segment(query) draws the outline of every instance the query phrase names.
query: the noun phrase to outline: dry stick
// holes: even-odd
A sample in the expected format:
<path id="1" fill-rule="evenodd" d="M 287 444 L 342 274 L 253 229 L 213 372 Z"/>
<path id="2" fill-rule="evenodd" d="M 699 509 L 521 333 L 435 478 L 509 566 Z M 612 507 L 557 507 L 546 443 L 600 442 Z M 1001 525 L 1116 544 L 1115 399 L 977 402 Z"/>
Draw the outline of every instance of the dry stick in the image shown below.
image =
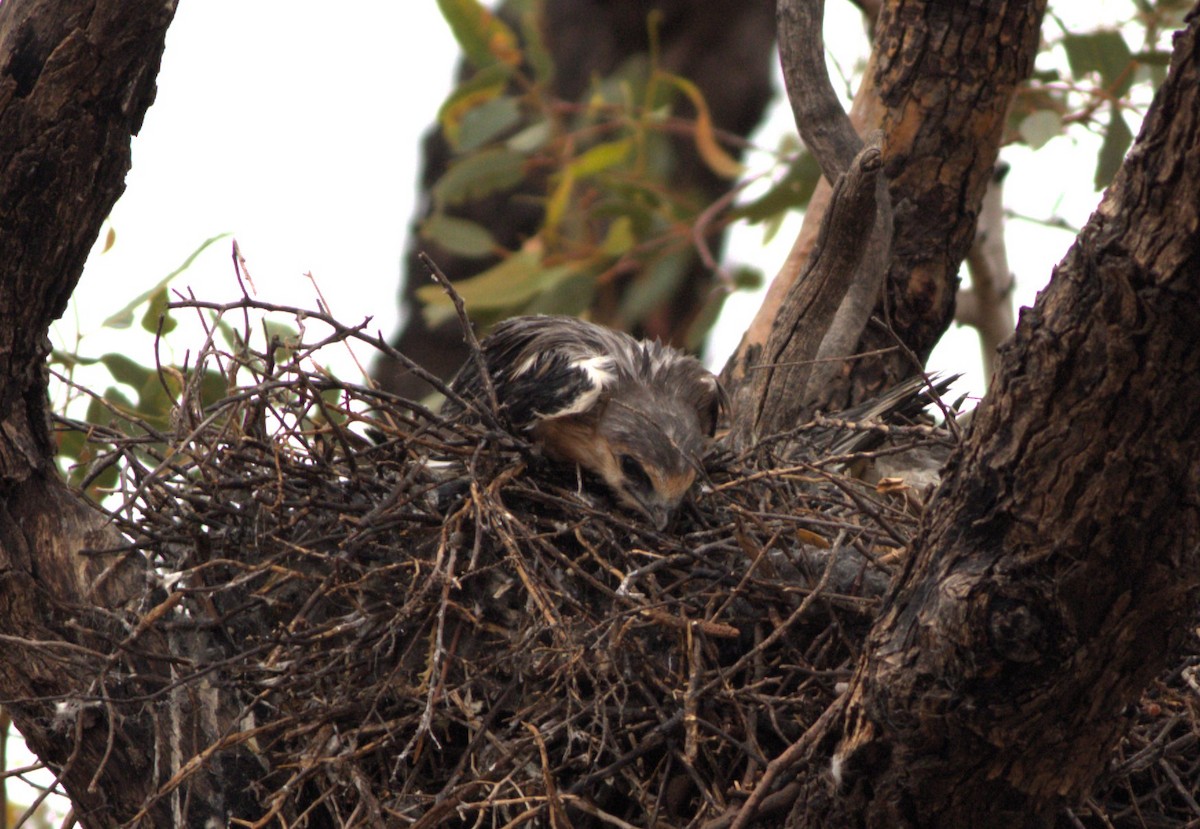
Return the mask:
<path id="1" fill-rule="evenodd" d="M 466 311 L 464 301 L 449 279 L 431 257 L 422 251 L 417 257 L 452 300 L 466 341 L 477 370 L 488 397 L 488 402 L 493 412 L 499 412 L 499 406 L 488 368 L 482 354 L 482 350 Z"/>
<path id="2" fill-rule="evenodd" d="M 760 780 L 738 812 L 730 829 L 743 829 L 754 817 L 777 777 L 803 759 L 812 747 L 816 738 L 823 733 L 825 726 L 832 716 L 839 714 L 844 705 L 844 697 L 839 697 L 805 732 L 802 736 L 768 764 Z M 756 647 L 754 651 L 759 651 L 775 638 L 779 638 L 807 609 L 823 591 L 833 571 L 838 551 L 845 540 L 846 532 L 841 532 L 831 549 L 826 567 L 818 583 L 784 624 L 769 636 L 760 647 Z M 728 673 L 733 674 L 737 668 L 736 664 Z M 738 664 L 746 660 L 745 655 Z"/>

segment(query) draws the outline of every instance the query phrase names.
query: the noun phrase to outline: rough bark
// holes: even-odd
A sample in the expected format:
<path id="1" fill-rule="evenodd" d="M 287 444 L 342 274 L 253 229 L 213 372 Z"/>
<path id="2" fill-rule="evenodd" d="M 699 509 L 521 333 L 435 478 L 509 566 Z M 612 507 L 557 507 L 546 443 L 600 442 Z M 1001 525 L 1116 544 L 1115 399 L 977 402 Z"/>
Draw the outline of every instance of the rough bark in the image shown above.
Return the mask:
<path id="1" fill-rule="evenodd" d="M 1024 311 L 1014 339 L 1002 349 L 995 387 L 981 407 L 964 450 L 952 460 L 911 559 L 873 632 L 839 712 L 809 742 L 807 778 L 790 826 L 999 827 L 1050 825 L 1058 808 L 1084 797 L 1128 724 L 1124 713 L 1163 666 L 1192 616 L 1200 574 L 1200 506 L 1194 497 L 1200 480 L 1200 337 L 1195 322 L 1200 316 L 1200 152 L 1200 15 L 1193 11 L 1187 31 L 1178 37 L 1172 69 L 1122 170 L 1034 308 Z"/>
<path id="2" fill-rule="evenodd" d="M 1011 95 L 1032 69 L 1045 0 L 1017 0 L 983 5 L 915 0 L 895 0 L 884 5 L 877 23 L 873 53 L 850 116 L 862 134 L 881 128 L 885 136 L 884 159 L 894 212 L 894 237 L 884 297 L 875 314 L 883 324 L 868 327 L 855 352 L 859 354 L 891 348 L 886 354 L 851 362 L 827 391 L 821 407 L 832 410 L 857 402 L 917 370 L 912 355 L 922 362 L 952 319 L 960 265 L 971 243 L 979 207 L 996 159 Z M 828 191 L 817 190 L 794 249 L 724 374 L 735 389 L 762 360 L 763 348 L 787 294 L 811 251 Z M 894 348 L 898 340 L 913 353 Z"/>
<path id="3" fill-rule="evenodd" d="M 81 551 L 116 547 L 100 515 L 69 493 L 55 469 L 46 409 L 47 329 L 64 309 L 100 227 L 122 189 L 130 163 L 130 141 L 153 97 L 165 31 L 174 14 L 174 4 L 148 0 L 5 0 L 0 7 L 0 230 L 0 633 L 5 657 L 0 662 L 0 697 L 32 748 L 53 768 L 75 804 L 76 816 L 84 826 L 112 826 L 136 813 L 153 790 L 154 740 L 152 716 L 114 722 L 103 700 L 155 682 L 153 665 L 141 679 L 109 677 L 80 665 L 102 663 L 113 642 L 82 633 L 92 621 L 121 639 L 128 633 L 113 621 L 127 596 L 142 592 L 139 576 L 110 555 L 81 555 Z M 170 825 L 170 811 L 150 813 L 158 825 Z"/>
<path id="4" fill-rule="evenodd" d="M 691 79 L 704 94 L 716 128 L 745 137 L 757 126 L 773 92 L 770 55 L 775 26 L 772 0 L 723 0 L 698 4 L 684 0 L 624 0 L 602 3 L 591 0 L 557 0 L 545 4 L 545 40 L 556 63 L 554 94 L 569 102 L 582 98 L 595 78 L 609 75 L 626 60 L 649 50 L 647 16 L 654 10 L 663 15 L 659 24 L 660 60 L 663 68 Z M 463 259 L 416 238 L 416 230 L 430 207 L 425 203 L 414 218 L 399 301 L 408 316 L 394 342 L 397 348 L 437 375 L 447 379 L 468 356 L 457 321 L 430 328 L 421 316 L 416 289 L 429 283 L 416 255 L 423 250 L 432 256 L 452 279 L 466 278 L 489 267 L 495 260 Z M 682 345 L 714 285 L 713 274 L 697 257 L 663 306 L 634 333 Z M 505 193 L 457 208 L 455 214 L 485 225 L 502 246 L 514 250 L 541 225 L 542 211 L 536 200 Z M 693 188 L 704 202 L 713 202 L 729 190 L 729 182 L 716 176 L 699 158 L 692 142 L 682 139 L 677 142 L 677 163 L 670 180 Z M 417 400 L 429 393 L 430 387 L 397 364 L 383 359 L 372 372 L 386 389 Z M 451 161 L 451 152 L 439 130 L 433 129 L 424 142 L 421 190 L 428 193 Z M 606 321 L 603 308 L 593 308 L 596 320 Z M 716 238 L 710 246 L 719 255 L 722 239 Z"/>

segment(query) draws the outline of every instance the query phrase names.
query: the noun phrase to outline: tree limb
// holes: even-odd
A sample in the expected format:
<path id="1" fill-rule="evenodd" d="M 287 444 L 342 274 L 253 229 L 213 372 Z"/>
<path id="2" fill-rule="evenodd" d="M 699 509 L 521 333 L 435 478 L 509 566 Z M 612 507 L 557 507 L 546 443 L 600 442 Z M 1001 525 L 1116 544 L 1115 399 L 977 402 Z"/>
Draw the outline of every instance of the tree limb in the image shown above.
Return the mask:
<path id="1" fill-rule="evenodd" d="M 928 0 L 897 0 L 884 6 L 877 23 L 874 50 L 849 116 L 860 132 L 881 129 L 887 138 L 883 156 L 894 213 L 894 234 L 885 281 L 886 295 L 874 311 L 894 330 L 868 328 L 854 352 L 860 354 L 891 348 L 897 336 L 920 360 L 925 358 L 952 319 L 958 270 L 974 232 L 977 212 L 994 164 L 1012 94 L 1032 69 L 1045 0 L 1010 0 L 986 6 L 939 3 Z M 786 296 L 810 253 L 826 190 L 819 186 L 806 213 L 804 228 L 723 376 L 734 398 L 757 364 Z M 824 393 L 830 409 L 859 401 L 915 370 L 909 355 L 899 351 L 855 361 L 853 371 L 841 371 Z"/>
<path id="2" fill-rule="evenodd" d="M 143 591 L 141 565 L 110 554 L 81 555 L 81 550 L 114 550 L 120 542 L 101 516 L 68 492 L 53 463 L 54 444 L 47 427 L 45 363 L 48 325 L 62 313 L 102 223 L 122 190 L 130 164 L 130 142 L 155 94 L 155 78 L 175 3 L 158 0 L 8 0 L 0 5 L 0 141 L 6 160 L 0 171 L 0 574 L 0 632 L 7 637 L 0 675 L 0 696 L 33 750 L 50 765 L 73 800 L 77 818 L 86 826 L 117 825 L 146 801 L 156 782 L 145 771 L 155 766 L 154 713 L 117 721 L 103 701 L 111 695 L 133 691 L 138 681 L 106 676 L 100 661 L 70 658 L 73 653 L 107 653 L 112 641 L 81 632 L 90 626 L 122 639 L 126 635 L 117 621 L 126 599 Z M 152 813 L 158 825 L 170 825 L 171 812 L 164 806 Z M 145 680 L 153 683 L 162 666 L 147 666 Z"/>
<path id="3" fill-rule="evenodd" d="M 1200 481 L 1200 339 L 1195 324 L 1200 306 L 1200 99 L 1200 16 L 1194 10 L 1177 43 L 1170 73 L 1149 111 L 1140 136 L 1095 214 L 1001 355 L 995 387 L 978 411 L 969 440 L 951 463 L 912 556 L 873 631 L 850 686 L 847 715 L 828 732 L 841 740 L 826 768 L 834 769 L 836 791 L 819 779 L 823 769 L 814 766 L 788 825 L 1049 826 L 1057 810 L 1084 797 L 1131 721 L 1122 715 L 1165 664 L 1193 615 L 1200 578 L 1200 506 L 1194 496 Z"/>
<path id="4" fill-rule="evenodd" d="M 1012 334 L 1014 323 L 1012 292 L 1014 277 L 1009 269 L 1004 235 L 1003 186 L 1007 165 L 1001 164 L 997 168 L 981 205 L 976 236 L 966 260 L 971 274 L 971 289 L 958 291 L 956 307 L 956 323 L 976 327 L 979 335 L 985 376 L 990 380 L 994 373 L 998 347 Z"/>
<path id="5" fill-rule="evenodd" d="M 746 446 L 767 435 L 786 430 L 800 419 L 804 400 L 796 391 L 806 388 L 827 329 L 804 324 L 809 320 L 831 320 L 849 287 L 862 260 L 865 244 L 875 223 L 877 183 L 882 161 L 879 147 L 871 146 L 862 149 L 834 188 L 830 210 L 822 226 L 821 235 L 805 273 L 790 292 L 751 381 L 740 388 L 732 434 L 735 445 Z"/>

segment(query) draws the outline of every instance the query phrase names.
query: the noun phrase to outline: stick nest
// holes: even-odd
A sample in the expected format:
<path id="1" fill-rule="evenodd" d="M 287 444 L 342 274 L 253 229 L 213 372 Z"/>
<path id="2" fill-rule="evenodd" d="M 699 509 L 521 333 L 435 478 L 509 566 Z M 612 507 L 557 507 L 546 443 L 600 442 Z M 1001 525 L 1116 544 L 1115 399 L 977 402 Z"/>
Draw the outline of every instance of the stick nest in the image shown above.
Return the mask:
<path id="1" fill-rule="evenodd" d="M 850 675 L 882 595 L 916 529 L 920 498 L 903 485 L 868 484 L 844 471 L 853 459 L 830 448 L 864 427 L 822 420 L 741 456 L 715 453 L 691 502 L 666 534 L 614 506 L 601 488 L 545 461 L 522 439 L 474 421 L 445 422 L 420 405 L 316 371 L 309 346 L 232 353 L 208 343 L 189 376 L 219 373 L 229 389 L 221 401 L 204 401 L 198 379 L 181 392 L 173 429 L 133 435 L 92 434 L 122 471 L 120 501 L 110 512 L 128 545 L 122 553 L 146 566 L 147 588 L 126 627 L 172 637 L 176 681 L 152 694 L 158 704 L 187 705 L 220 696 L 194 757 L 178 757 L 158 796 L 179 798 L 184 813 L 200 799 L 183 796 L 200 771 L 220 762 L 234 786 L 220 794 L 226 812 L 246 826 L 728 826 L 769 765 L 831 706 Z M 1182 826 L 1195 816 L 1191 794 L 1200 782 L 1194 656 L 1152 689 L 1106 788 L 1071 822 L 1090 824 Z M 946 451 L 947 434 L 919 425 L 891 429 L 894 449 Z M 780 821 L 789 798 L 767 796 L 758 817 Z M 379 340 L 333 323 L 337 333 L 321 345 Z M 1150 812 L 1157 822 L 1140 825 L 1132 815 Z"/>

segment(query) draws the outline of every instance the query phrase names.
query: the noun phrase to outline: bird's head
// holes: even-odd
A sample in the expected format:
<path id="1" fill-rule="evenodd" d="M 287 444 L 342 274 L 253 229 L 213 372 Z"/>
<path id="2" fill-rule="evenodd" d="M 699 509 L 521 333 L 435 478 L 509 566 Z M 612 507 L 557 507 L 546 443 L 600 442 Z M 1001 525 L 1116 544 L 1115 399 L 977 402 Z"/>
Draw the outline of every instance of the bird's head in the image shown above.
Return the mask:
<path id="1" fill-rule="evenodd" d="M 611 397 L 599 412 L 584 418 L 562 418 L 546 421 L 541 426 L 538 437 L 552 456 L 577 463 L 600 477 L 620 503 L 644 515 L 660 530 L 665 528 L 696 479 L 708 431 L 694 409 L 678 400 L 654 394 L 632 394 Z"/>

